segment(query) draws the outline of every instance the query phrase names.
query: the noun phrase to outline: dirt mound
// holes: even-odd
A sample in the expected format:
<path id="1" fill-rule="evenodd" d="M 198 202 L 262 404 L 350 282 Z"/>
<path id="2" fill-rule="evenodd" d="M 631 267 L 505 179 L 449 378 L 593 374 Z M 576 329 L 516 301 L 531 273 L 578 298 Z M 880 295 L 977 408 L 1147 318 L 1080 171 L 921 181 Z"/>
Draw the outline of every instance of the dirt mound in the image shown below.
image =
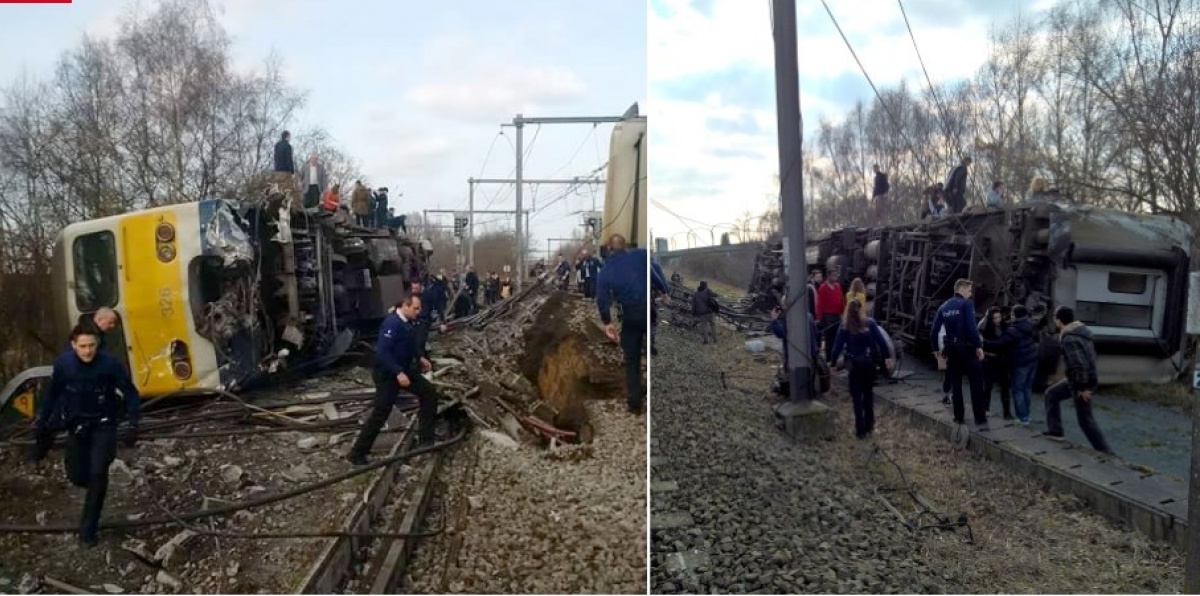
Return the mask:
<path id="1" fill-rule="evenodd" d="M 620 395 L 619 376 L 608 366 L 601 366 L 592 348 L 595 343 L 607 341 L 598 327 L 579 320 L 588 313 L 582 312 L 587 305 L 575 297 L 555 292 L 542 307 L 535 322 L 526 329 L 524 336 L 525 353 L 520 361 L 521 373 L 536 387 L 542 401 L 553 410 L 552 419 L 554 426 L 582 434 L 583 441 L 589 441 L 590 428 L 585 404 L 587 400 L 612 398 Z"/>

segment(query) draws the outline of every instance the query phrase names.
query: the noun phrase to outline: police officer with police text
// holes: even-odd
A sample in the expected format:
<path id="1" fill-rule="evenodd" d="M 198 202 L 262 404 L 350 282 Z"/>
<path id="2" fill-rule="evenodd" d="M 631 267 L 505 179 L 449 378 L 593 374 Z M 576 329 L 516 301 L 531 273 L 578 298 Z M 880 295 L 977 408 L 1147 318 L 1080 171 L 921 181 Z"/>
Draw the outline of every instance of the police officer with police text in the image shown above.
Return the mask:
<path id="1" fill-rule="evenodd" d="M 960 278 L 955 284 L 955 296 L 948 300 L 939 307 L 931 330 L 931 345 L 938 346 L 938 337 L 941 329 L 946 328 L 942 355 L 947 358 L 947 374 L 951 383 L 953 416 L 956 424 L 964 424 L 964 408 L 962 390 L 962 375 L 967 375 L 970 385 L 972 408 L 978 431 L 987 430 L 987 403 L 983 391 L 983 376 L 981 363 L 983 359 L 982 338 L 977 328 L 974 305 L 971 299 L 973 291 L 972 281 Z"/>

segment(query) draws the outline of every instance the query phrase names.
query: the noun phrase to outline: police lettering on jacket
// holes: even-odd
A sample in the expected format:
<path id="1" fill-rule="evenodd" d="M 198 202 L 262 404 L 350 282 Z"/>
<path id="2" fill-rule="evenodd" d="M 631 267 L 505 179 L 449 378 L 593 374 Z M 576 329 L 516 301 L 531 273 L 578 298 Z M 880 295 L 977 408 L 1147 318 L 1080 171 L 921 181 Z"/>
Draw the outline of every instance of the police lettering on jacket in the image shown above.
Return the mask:
<path id="1" fill-rule="evenodd" d="M 931 345 L 938 346 L 938 334 L 944 325 L 946 333 L 945 348 L 956 344 L 965 346 L 973 349 L 982 347 L 982 338 L 977 328 L 976 323 L 975 311 L 973 303 L 959 295 L 948 300 L 939 308 L 931 330 Z"/>

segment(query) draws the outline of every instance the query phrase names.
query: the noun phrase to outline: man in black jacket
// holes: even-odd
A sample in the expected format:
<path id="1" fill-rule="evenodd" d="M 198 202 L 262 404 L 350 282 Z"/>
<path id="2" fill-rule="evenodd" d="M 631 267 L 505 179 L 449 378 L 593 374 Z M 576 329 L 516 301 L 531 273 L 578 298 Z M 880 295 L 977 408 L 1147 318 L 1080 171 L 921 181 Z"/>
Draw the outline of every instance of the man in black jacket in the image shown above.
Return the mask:
<path id="1" fill-rule="evenodd" d="M 874 168 L 875 173 L 872 197 L 874 212 L 875 225 L 886 225 L 886 220 L 888 196 L 890 187 L 887 174 L 883 172 L 879 165 L 875 165 Z"/>
<path id="2" fill-rule="evenodd" d="M 1079 426 L 1095 450 L 1110 455 L 1114 455 L 1094 417 L 1090 403 L 1098 384 L 1096 357 L 1091 331 L 1080 321 L 1076 321 L 1073 309 L 1061 305 L 1055 312 L 1055 322 L 1060 334 L 1060 343 L 1066 367 L 1065 378 L 1047 389 L 1044 393 L 1048 431 L 1043 435 L 1053 440 L 1064 440 L 1060 408 L 1060 402 L 1073 398 Z"/>
<path id="3" fill-rule="evenodd" d="M 967 204 L 965 196 L 969 166 L 972 164 L 972 158 L 966 155 L 957 166 L 952 168 L 948 174 L 944 189 L 945 201 L 951 213 L 956 214 L 962 213 Z"/>
<path id="4" fill-rule="evenodd" d="M 373 373 L 376 390 L 372 410 L 346 458 L 354 465 L 365 465 L 372 446 L 396 402 L 402 388 L 417 395 L 419 401 L 417 447 L 434 443 L 438 398 L 437 390 L 420 374 L 433 368 L 431 363 L 421 355 L 424 347 L 419 345 L 415 326 L 421 311 L 420 298 L 411 294 L 406 294 L 382 323 L 376 348 L 376 362 Z"/>
<path id="5" fill-rule="evenodd" d="M 98 545 L 98 525 L 107 490 L 109 467 L 116 457 L 119 420 L 124 416 L 130 426 L 126 441 L 126 446 L 133 446 L 140 414 L 140 396 L 124 366 L 110 355 L 99 351 L 96 331 L 77 325 L 70 335 L 71 350 L 65 352 L 55 360 L 50 383 L 39 409 L 35 424 L 39 433 L 65 430 L 68 436 L 64 467 L 73 485 L 87 488 L 78 538 L 83 546 L 90 547 Z M 45 457 L 48 445 L 37 443 L 30 459 L 37 463 Z M 118 390 L 123 398 L 123 406 L 117 395 Z"/>
<path id="6" fill-rule="evenodd" d="M 718 306 L 715 298 L 708 287 L 706 281 L 701 281 L 693 295 L 693 302 L 692 306 L 693 314 L 698 318 L 703 344 L 708 344 L 711 336 L 712 343 L 716 344 L 715 318 Z"/>
<path id="7" fill-rule="evenodd" d="M 286 130 L 282 132 L 281 139 L 275 144 L 273 153 L 274 161 L 274 171 L 295 174 L 296 169 L 294 161 L 293 150 L 290 141 L 290 132 Z"/>

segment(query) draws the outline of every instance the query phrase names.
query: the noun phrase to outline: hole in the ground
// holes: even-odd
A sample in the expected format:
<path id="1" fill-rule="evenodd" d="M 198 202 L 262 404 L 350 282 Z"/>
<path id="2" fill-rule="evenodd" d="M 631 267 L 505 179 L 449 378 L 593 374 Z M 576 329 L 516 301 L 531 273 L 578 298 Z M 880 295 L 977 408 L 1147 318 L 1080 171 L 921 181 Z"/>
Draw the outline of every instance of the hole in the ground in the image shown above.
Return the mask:
<path id="1" fill-rule="evenodd" d="M 524 337 L 525 352 L 520 362 L 522 374 L 533 384 L 543 404 L 535 414 L 559 428 L 576 433 L 573 441 L 587 443 L 592 441 L 595 431 L 588 418 L 586 402 L 592 399 L 611 399 L 623 396 L 620 371 L 607 370 L 596 361 L 588 346 L 596 342 L 608 341 L 601 330 L 590 323 L 584 324 L 582 330 L 572 329 L 572 315 L 581 307 L 579 298 L 559 292 L 552 295 L 541 308 L 534 323 L 527 328 Z"/>

